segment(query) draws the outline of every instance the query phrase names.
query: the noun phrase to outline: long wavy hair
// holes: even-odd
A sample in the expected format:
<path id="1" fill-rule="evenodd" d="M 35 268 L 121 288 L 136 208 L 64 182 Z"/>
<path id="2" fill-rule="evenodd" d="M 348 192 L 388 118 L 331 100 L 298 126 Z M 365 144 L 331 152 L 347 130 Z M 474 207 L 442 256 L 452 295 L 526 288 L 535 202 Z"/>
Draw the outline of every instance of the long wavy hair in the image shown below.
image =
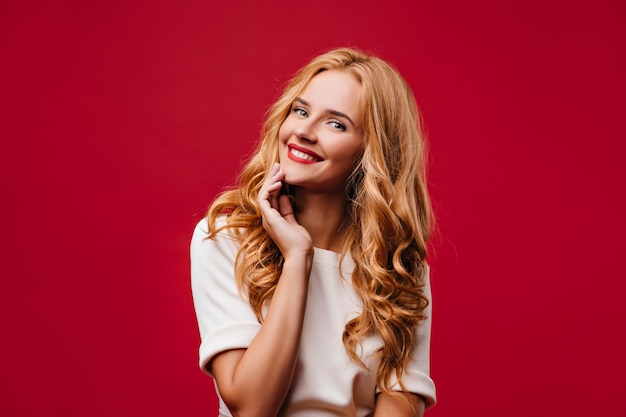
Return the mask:
<path id="1" fill-rule="evenodd" d="M 242 243 L 235 264 L 235 276 L 240 289 L 247 292 L 248 299 L 259 321 L 263 323 L 263 307 L 272 299 L 282 268 L 284 258 L 263 227 L 257 195 L 273 164 L 279 160 L 278 133 L 295 99 L 314 76 L 325 70 L 341 70 L 350 72 L 361 84 L 361 104 L 363 111 L 363 152 L 348 180 L 346 195 L 348 203 L 348 230 L 342 257 L 349 251 L 356 265 L 352 275 L 352 284 L 361 297 L 363 307 L 361 313 L 346 324 L 342 339 L 347 353 L 360 366 L 366 366 L 357 351 L 364 337 L 378 333 L 384 343 L 376 353 L 380 360 L 375 382 L 380 390 L 390 392 L 391 378 L 394 372 L 399 382 L 408 363 L 415 336 L 415 326 L 423 319 L 428 300 L 424 293 L 426 267 L 427 243 L 432 223 L 432 210 L 426 186 L 426 144 L 416 103 L 410 87 L 394 68 L 381 59 L 353 49 L 341 48 L 317 56 L 299 71 L 287 85 L 279 99 L 268 110 L 258 146 L 239 176 L 238 185 L 219 194 L 207 213 L 210 239 L 226 228 Z"/>

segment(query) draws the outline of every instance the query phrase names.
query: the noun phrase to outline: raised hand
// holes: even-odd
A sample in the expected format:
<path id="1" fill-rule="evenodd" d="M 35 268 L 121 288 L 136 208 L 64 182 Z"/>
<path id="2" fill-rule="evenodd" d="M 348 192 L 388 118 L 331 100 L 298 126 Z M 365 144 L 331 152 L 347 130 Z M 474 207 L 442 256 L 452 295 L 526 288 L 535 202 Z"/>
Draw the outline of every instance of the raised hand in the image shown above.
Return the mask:
<path id="1" fill-rule="evenodd" d="M 282 181 L 285 175 L 277 162 L 272 168 L 259 193 L 258 197 L 258 201 L 262 216 L 263 222 L 263 226 L 273 240 L 276 244 L 286 260 L 292 256 L 300 256 L 304 255 L 310 257 L 313 252 L 313 246 L 311 237 L 307 230 L 297 222 L 291 203 L 287 195 L 280 195 L 280 191 L 282 187 Z"/>

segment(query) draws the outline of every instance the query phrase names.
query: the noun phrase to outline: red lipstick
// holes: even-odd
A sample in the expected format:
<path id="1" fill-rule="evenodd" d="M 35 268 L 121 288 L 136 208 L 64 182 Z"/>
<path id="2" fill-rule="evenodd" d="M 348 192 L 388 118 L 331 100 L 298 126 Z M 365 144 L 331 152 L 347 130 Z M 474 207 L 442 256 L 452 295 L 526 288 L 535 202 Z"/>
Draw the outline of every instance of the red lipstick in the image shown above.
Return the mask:
<path id="1" fill-rule="evenodd" d="M 287 148 L 287 154 L 288 158 L 296 162 L 306 164 L 311 164 L 322 161 L 324 159 L 314 152 L 308 149 L 298 146 L 294 144 L 288 144 Z"/>

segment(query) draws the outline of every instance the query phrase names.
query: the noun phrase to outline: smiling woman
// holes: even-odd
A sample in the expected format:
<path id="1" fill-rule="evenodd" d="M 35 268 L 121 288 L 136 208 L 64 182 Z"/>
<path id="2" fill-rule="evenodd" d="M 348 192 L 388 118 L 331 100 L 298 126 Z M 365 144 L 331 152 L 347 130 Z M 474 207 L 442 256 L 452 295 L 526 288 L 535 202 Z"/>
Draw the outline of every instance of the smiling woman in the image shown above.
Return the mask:
<path id="1" fill-rule="evenodd" d="M 316 189 L 324 193 L 335 192 L 340 195 L 340 200 L 345 199 L 345 188 L 349 175 L 353 170 L 362 148 L 363 136 L 361 119 L 360 86 L 355 77 L 348 72 L 335 70 L 321 72 L 313 78 L 295 100 L 289 113 L 279 131 L 279 151 L 281 168 L 285 174 L 284 182 L 307 189 Z"/>
<path id="2" fill-rule="evenodd" d="M 430 291 L 426 247 L 432 218 L 425 177 L 425 145 L 412 92 L 397 71 L 382 60 L 352 49 L 338 49 L 316 57 L 294 77 L 269 113 L 259 147 L 242 172 L 239 186 L 218 196 L 205 218 L 196 228 L 191 244 L 192 278 L 195 305 L 201 336 L 200 367 L 215 378 L 222 416 L 418 416 L 435 403 L 435 387 L 429 376 L 430 314 Z"/>

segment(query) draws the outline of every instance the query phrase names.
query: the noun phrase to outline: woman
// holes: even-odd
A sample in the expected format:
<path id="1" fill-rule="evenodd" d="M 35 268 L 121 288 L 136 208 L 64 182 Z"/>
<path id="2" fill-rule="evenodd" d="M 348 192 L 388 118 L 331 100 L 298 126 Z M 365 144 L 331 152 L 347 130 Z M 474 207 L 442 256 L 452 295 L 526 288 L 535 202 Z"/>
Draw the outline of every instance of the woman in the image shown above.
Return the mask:
<path id="1" fill-rule="evenodd" d="M 195 230 L 191 246 L 193 294 L 201 336 L 200 367 L 214 377 L 220 401 L 220 416 L 419 416 L 435 402 L 435 387 L 429 376 L 430 295 L 426 247 L 432 217 L 425 181 L 425 143 L 420 130 L 416 105 L 410 88 L 397 72 L 384 61 L 352 49 L 338 49 L 316 57 L 295 76 L 269 111 L 259 146 L 241 174 L 239 186 L 220 195 Z"/>

